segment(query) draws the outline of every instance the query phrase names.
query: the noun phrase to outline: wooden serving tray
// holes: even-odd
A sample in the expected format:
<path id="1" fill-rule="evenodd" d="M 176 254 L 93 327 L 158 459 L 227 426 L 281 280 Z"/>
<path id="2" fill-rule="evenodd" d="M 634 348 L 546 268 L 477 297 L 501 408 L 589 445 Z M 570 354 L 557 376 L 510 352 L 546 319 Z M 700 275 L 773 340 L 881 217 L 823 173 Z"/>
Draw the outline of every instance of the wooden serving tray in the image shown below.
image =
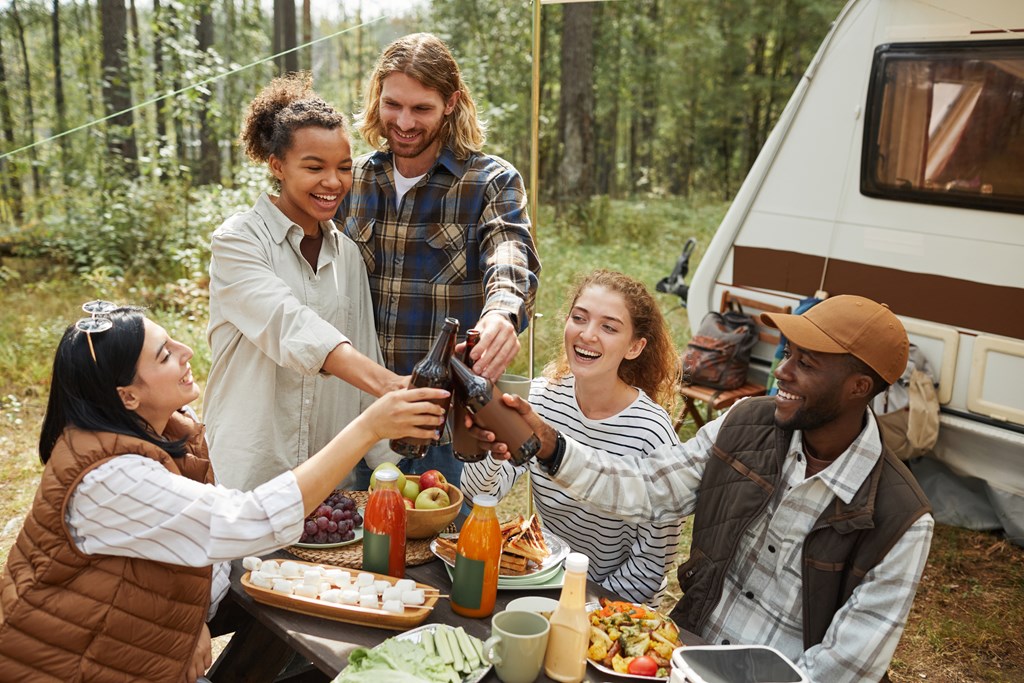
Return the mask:
<path id="1" fill-rule="evenodd" d="M 354 624 L 386 629 L 403 631 L 421 624 L 429 615 L 433 606 L 438 600 L 438 588 L 417 582 L 416 587 L 426 592 L 424 606 L 407 606 L 402 614 L 371 608 L 323 601 L 319 599 L 287 594 L 253 585 L 250 581 L 250 572 L 246 572 L 241 578 L 242 587 L 256 602 L 308 615 Z M 384 580 L 393 585 L 399 580 L 394 577 L 373 573 L 375 580 Z M 299 564 L 311 567 L 322 566 L 329 569 L 334 567 L 318 563 L 295 561 Z"/>

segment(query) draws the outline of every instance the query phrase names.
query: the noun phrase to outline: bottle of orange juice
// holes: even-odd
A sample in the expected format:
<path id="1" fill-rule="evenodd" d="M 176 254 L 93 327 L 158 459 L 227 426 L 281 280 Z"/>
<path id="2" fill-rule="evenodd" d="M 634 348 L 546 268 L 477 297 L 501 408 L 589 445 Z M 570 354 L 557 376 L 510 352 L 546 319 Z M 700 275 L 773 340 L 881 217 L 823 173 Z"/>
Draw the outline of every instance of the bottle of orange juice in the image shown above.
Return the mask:
<path id="1" fill-rule="evenodd" d="M 362 567 L 367 571 L 402 578 L 405 572 L 406 530 L 407 519 L 406 507 L 398 488 L 398 471 L 385 469 L 376 474 L 376 485 L 369 498 L 364 516 L 363 557 Z"/>
<path id="2" fill-rule="evenodd" d="M 493 612 L 496 598 L 502 538 L 496 511 L 497 499 L 492 495 L 480 494 L 473 498 L 473 510 L 463 525 L 458 540 L 450 601 L 452 610 L 460 615 L 473 618 L 485 617 Z"/>

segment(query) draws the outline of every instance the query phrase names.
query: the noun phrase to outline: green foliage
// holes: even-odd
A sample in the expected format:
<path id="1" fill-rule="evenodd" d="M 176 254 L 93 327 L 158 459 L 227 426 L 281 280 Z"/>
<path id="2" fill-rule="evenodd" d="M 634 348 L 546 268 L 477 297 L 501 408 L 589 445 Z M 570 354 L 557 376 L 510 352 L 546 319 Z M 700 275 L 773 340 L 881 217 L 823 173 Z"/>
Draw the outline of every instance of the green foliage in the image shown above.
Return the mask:
<path id="1" fill-rule="evenodd" d="M 14 244 L 14 253 L 25 258 L 40 259 L 79 276 L 86 282 L 105 284 L 127 278 L 142 276 L 159 279 L 197 279 L 205 271 L 209 258 L 209 236 L 213 229 L 232 212 L 248 206 L 256 197 L 263 182 L 262 172 L 251 169 L 239 174 L 237 186 L 229 189 L 218 185 L 196 188 L 181 180 L 156 181 L 149 179 L 122 182 L 104 190 L 91 178 L 61 198 L 63 205 L 52 204 L 44 218 L 0 236 Z"/>

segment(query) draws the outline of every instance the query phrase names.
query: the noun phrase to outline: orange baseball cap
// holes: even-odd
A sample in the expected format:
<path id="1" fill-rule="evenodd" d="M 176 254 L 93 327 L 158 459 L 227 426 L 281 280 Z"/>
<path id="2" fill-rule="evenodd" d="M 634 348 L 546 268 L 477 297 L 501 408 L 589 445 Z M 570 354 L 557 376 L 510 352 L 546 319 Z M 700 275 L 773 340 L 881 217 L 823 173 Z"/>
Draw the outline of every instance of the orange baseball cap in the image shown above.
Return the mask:
<path id="1" fill-rule="evenodd" d="M 904 373 L 909 355 L 909 341 L 902 323 L 885 305 L 857 295 L 838 295 L 824 300 L 800 315 L 761 313 L 762 323 L 778 329 L 793 345 L 812 351 L 828 353 L 848 353 L 859 359 L 875 371 L 890 385 Z"/>

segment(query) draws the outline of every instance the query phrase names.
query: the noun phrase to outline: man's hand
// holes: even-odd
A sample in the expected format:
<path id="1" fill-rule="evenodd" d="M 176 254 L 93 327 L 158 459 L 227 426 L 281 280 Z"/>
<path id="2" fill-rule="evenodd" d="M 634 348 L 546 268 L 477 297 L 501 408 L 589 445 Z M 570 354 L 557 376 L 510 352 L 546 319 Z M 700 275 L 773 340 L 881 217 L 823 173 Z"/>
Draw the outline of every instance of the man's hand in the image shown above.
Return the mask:
<path id="1" fill-rule="evenodd" d="M 550 459 L 554 452 L 556 444 L 557 434 L 556 430 L 549 425 L 533 410 L 531 405 L 520 397 L 512 394 L 503 394 L 501 398 L 505 404 L 517 410 L 541 441 L 541 447 L 536 456 L 542 462 Z M 510 458 L 508 444 L 497 441 L 494 433 L 473 424 L 470 429 L 471 434 L 475 436 L 482 446 L 491 450 L 491 456 L 496 460 L 506 460 Z"/>
<path id="2" fill-rule="evenodd" d="M 490 312 L 482 317 L 474 327 L 480 331 L 480 340 L 470 354 L 474 362 L 473 371 L 495 383 L 520 350 L 520 343 L 514 327 L 506 315 L 498 312 Z"/>
<path id="3" fill-rule="evenodd" d="M 206 624 L 204 623 L 191 661 L 186 671 L 185 678 L 185 683 L 195 683 L 198 678 L 204 675 L 207 670 L 212 664 L 212 645 L 210 632 Z"/>

